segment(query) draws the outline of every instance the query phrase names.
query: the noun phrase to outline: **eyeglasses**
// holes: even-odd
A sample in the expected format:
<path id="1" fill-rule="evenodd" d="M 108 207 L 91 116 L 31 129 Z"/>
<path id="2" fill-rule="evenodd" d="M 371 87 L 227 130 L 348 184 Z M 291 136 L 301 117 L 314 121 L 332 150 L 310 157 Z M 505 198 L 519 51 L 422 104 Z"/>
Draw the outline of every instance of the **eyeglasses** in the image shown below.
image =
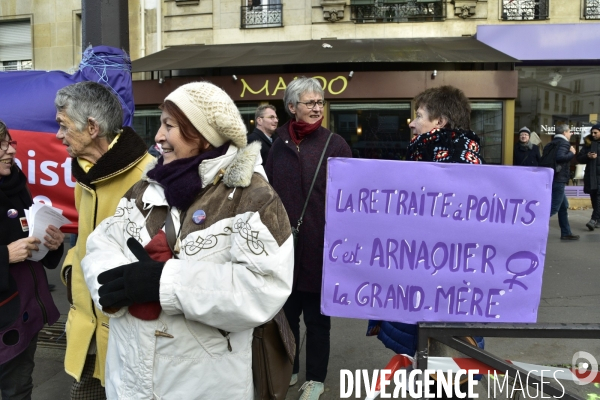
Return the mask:
<path id="1" fill-rule="evenodd" d="M 13 148 L 16 148 L 17 144 L 17 141 L 10 140 L 12 141 L 0 141 L 0 149 L 4 151 L 8 150 L 10 144 Z"/>
<path id="2" fill-rule="evenodd" d="M 278 117 L 276 116 L 270 116 L 266 117 L 262 116 L 258 118 L 260 118 L 274 120 L 278 120 Z"/>
<path id="3" fill-rule="evenodd" d="M 303 104 L 309 109 L 314 109 L 316 105 L 317 105 L 322 108 L 326 105 L 326 101 L 324 100 L 320 100 L 318 101 L 300 102 L 301 101 L 297 102 Z"/>

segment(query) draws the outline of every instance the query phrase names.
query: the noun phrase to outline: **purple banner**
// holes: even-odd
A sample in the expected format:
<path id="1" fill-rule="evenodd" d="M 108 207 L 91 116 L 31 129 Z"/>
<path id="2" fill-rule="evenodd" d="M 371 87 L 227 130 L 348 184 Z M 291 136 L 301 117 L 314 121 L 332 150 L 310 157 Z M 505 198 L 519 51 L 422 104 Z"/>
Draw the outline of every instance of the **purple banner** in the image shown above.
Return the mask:
<path id="1" fill-rule="evenodd" d="M 424 321 L 471 322 L 535 322 L 540 298 L 551 202 L 552 170 L 544 168 L 331 158 L 328 163 L 327 200 L 321 309 L 325 315 L 354 318 L 386 320 L 413 323 Z"/>

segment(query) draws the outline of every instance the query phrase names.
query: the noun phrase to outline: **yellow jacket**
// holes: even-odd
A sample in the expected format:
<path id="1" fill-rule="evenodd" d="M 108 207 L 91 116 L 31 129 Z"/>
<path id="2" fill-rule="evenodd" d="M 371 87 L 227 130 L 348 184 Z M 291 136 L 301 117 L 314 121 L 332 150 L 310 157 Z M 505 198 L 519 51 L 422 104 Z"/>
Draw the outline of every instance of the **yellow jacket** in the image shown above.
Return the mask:
<path id="1" fill-rule="evenodd" d="M 68 289 L 69 300 L 71 304 L 66 325 L 67 345 L 65 360 L 65 371 L 79 382 L 90 345 L 95 334 L 97 348 L 94 375 L 104 386 L 106 350 L 107 350 L 109 326 L 107 317 L 93 305 L 91 295 L 85 282 L 80 263 L 86 252 L 86 242 L 89 235 L 104 219 L 113 216 L 118 202 L 127 190 L 139 180 L 146 166 L 154 157 L 148 154 L 146 146 L 142 139 L 130 128 L 124 128 L 118 140 L 98 161 L 86 174 L 75 158 L 72 162 L 72 170 L 77 183 L 75 187 L 75 204 L 79 214 L 77 243 L 68 253 L 63 264 L 61 276 Z"/>

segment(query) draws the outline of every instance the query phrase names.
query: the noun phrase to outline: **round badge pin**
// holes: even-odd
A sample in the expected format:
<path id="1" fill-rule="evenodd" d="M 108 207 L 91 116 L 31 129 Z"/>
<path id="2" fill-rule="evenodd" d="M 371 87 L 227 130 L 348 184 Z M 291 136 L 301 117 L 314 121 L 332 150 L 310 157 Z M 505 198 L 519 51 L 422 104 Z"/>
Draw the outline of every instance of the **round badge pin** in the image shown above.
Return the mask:
<path id="1" fill-rule="evenodd" d="M 195 224 L 199 225 L 205 222 L 206 216 L 205 212 L 202 210 L 198 210 L 193 213 L 192 219 Z"/>
<path id="2" fill-rule="evenodd" d="M 18 215 L 18 211 L 15 209 L 9 209 L 7 212 L 7 216 L 10 218 L 16 218 Z"/>

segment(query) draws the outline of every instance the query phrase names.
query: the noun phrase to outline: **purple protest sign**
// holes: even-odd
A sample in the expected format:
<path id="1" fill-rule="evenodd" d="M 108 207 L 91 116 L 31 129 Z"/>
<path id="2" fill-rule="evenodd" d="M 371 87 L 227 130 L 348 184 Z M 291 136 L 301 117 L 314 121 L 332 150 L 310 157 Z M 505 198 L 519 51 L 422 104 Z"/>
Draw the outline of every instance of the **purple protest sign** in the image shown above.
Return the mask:
<path id="1" fill-rule="evenodd" d="M 326 221 L 321 309 L 325 315 L 354 318 L 386 320 L 413 323 L 424 321 L 475 322 L 536 322 L 541 290 L 551 199 L 552 169 L 542 168 L 334 158 L 328 160 Z"/>

